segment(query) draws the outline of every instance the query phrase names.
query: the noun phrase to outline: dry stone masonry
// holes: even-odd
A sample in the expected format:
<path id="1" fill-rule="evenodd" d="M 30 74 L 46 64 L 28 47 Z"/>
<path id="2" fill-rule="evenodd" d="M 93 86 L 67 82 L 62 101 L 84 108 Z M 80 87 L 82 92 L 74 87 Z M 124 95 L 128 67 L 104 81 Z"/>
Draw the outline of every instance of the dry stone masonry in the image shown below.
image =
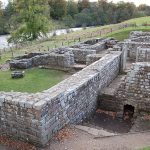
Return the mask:
<path id="1" fill-rule="evenodd" d="M 126 67 L 127 59 L 131 59 L 135 61 L 142 61 L 146 59 L 147 62 L 139 62 L 135 63 L 122 82 L 115 94 L 115 99 L 107 102 L 103 101 L 103 107 L 113 109 L 118 112 L 122 112 L 125 104 L 134 106 L 137 114 L 140 111 L 150 111 L 150 57 L 149 55 L 150 43 L 149 39 L 150 33 L 138 32 L 132 32 L 129 39 L 123 42 L 119 42 L 113 38 L 101 39 L 95 39 L 80 43 L 70 47 L 65 47 L 51 50 L 51 52 L 45 53 L 33 53 L 17 58 L 10 62 L 10 67 L 22 69 L 40 66 L 49 66 L 53 68 L 70 69 L 76 64 L 85 64 L 88 66 L 76 73 L 67 79 L 47 90 L 34 94 L 15 92 L 0 92 L 0 133 L 16 137 L 25 141 L 28 141 L 40 146 L 45 146 L 52 136 L 67 124 L 71 123 L 76 124 L 81 122 L 93 114 L 96 109 L 99 95 L 106 87 L 110 85 L 115 78 L 123 71 L 125 71 Z"/>
<path id="2" fill-rule="evenodd" d="M 135 108 L 136 113 L 138 113 L 140 111 L 150 112 L 150 63 L 144 62 L 139 62 L 134 64 L 131 70 L 127 75 L 123 82 L 119 88 L 118 91 L 116 95 L 117 101 L 118 99 L 118 104 L 120 109 L 123 110 L 123 106 L 127 104 L 134 106 Z"/>
<path id="3" fill-rule="evenodd" d="M 112 38 L 107 38 L 109 39 L 96 39 L 75 45 L 71 47 L 67 47 L 50 50 L 50 52 L 48 53 L 31 53 L 27 55 L 20 57 L 18 57 L 10 62 L 10 68 L 13 69 L 25 69 L 33 67 L 42 66 L 48 66 L 52 68 L 60 68 L 66 70 L 66 69 L 70 69 L 77 63 L 82 64 L 86 64 L 87 56 L 91 54 L 99 54 L 104 52 L 102 51 L 108 51 L 106 50 L 110 47 L 113 47 L 118 41 Z"/>
<path id="4" fill-rule="evenodd" d="M 112 52 L 108 54 L 101 59 L 65 80 L 53 87 L 47 90 L 40 93 L 33 94 L 23 93 L 16 93 L 12 92 L 8 93 L 2 92 L 0 94 L 0 133 L 4 133 L 7 135 L 11 135 L 17 137 L 26 141 L 29 141 L 40 146 L 45 146 L 51 137 L 60 129 L 69 123 L 79 123 L 84 119 L 90 116 L 96 110 L 98 92 L 110 84 L 114 78 L 118 75 L 120 68 L 120 62 L 121 52 Z"/>

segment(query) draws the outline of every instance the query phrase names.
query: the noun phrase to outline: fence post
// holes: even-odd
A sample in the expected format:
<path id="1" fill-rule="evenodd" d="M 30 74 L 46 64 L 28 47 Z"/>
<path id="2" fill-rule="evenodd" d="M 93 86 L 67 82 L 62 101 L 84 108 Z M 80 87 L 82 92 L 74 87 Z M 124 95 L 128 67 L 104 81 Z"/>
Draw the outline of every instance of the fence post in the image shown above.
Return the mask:
<path id="1" fill-rule="evenodd" d="M 79 43 L 81 40 L 79 36 L 79 38 Z"/>
<path id="2" fill-rule="evenodd" d="M 2 51 L 0 51 L 0 61 L 2 58 Z"/>
<path id="3" fill-rule="evenodd" d="M 14 58 L 13 48 L 11 46 L 10 50 L 11 48 L 12 58 Z"/>

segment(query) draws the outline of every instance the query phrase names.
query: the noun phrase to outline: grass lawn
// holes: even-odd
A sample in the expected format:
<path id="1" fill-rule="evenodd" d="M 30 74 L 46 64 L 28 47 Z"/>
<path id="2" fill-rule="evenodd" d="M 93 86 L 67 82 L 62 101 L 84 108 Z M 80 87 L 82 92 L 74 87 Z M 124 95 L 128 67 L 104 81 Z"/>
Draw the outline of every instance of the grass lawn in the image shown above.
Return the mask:
<path id="1" fill-rule="evenodd" d="M 141 149 L 142 150 L 150 150 L 150 147 L 145 148 Z"/>
<path id="2" fill-rule="evenodd" d="M 123 41 L 124 39 L 128 39 L 129 37 L 130 32 L 133 31 L 137 31 L 150 32 L 150 27 L 146 27 L 142 26 L 144 27 L 139 27 L 133 28 L 135 27 L 131 27 L 124 29 L 119 30 L 115 32 L 113 32 L 111 33 L 104 37 L 113 37 L 120 41 Z"/>
<path id="3" fill-rule="evenodd" d="M 25 70 L 25 77 L 20 79 L 12 79 L 11 76 L 11 71 L 8 71 L 4 72 L 0 71 L 0 91 L 4 91 L 9 92 L 12 90 L 15 92 L 26 92 L 33 93 L 42 91 L 47 89 L 55 85 L 61 81 L 66 77 L 66 73 L 62 71 L 53 70 L 43 69 L 34 68 L 32 69 Z"/>

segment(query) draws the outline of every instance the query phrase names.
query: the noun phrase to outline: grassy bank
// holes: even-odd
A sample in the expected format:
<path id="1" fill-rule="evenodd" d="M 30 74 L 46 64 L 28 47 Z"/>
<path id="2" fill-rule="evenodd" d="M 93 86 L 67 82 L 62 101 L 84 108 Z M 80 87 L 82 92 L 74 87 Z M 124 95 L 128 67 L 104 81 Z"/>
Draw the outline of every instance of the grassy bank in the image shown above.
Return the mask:
<path id="1" fill-rule="evenodd" d="M 33 93 L 45 90 L 55 85 L 61 81 L 66 77 L 66 73 L 62 71 L 53 70 L 43 69 L 33 68 L 35 69 L 30 69 L 25 71 L 25 77 L 20 79 L 12 79 L 11 76 L 11 71 L 8 71 L 4 72 L 0 71 L 0 80 L 1 78 L 0 85 L 0 91 L 4 91 L 9 92 L 13 90 L 13 91 L 22 92 L 26 92 Z"/>
<path id="2" fill-rule="evenodd" d="M 48 51 L 48 49 L 57 48 L 55 47 L 69 46 L 77 43 L 80 41 L 84 41 L 88 39 L 104 37 L 113 37 L 121 41 L 128 38 L 130 32 L 134 30 L 149 31 L 150 31 L 150 26 L 148 27 L 144 26 L 140 26 L 145 22 L 150 23 L 150 17 L 140 17 L 142 18 L 137 18 L 133 19 L 123 22 L 124 23 L 136 23 L 137 25 L 137 27 L 130 27 L 118 30 L 111 33 L 107 33 L 103 35 L 97 35 L 100 31 L 104 31 L 113 27 L 117 25 L 109 25 L 97 27 L 87 28 L 84 30 L 77 31 L 75 32 L 69 33 L 66 35 L 55 36 L 49 39 L 47 39 L 43 41 L 38 41 L 27 44 L 21 48 L 17 49 L 13 49 L 13 55 L 14 57 L 19 56 L 25 54 L 25 52 L 44 51 Z M 2 55 L 1 59 L 0 60 L 0 64 L 4 63 L 6 60 L 11 59 L 12 55 L 12 52 L 9 51 Z"/>

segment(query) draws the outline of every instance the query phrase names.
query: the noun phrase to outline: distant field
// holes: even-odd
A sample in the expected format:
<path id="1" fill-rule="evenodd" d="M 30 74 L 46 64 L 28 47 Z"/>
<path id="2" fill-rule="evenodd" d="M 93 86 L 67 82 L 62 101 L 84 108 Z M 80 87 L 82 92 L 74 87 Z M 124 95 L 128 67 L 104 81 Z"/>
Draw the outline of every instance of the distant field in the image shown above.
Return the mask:
<path id="1" fill-rule="evenodd" d="M 141 26 L 143 23 L 150 23 L 150 17 L 140 17 L 142 18 L 137 18 L 133 19 L 123 22 L 124 23 L 135 23 L 139 26 L 135 27 L 130 27 L 123 29 L 118 30 L 111 33 L 106 33 L 106 34 L 101 36 L 96 34 L 98 33 L 102 30 L 106 30 L 116 26 L 117 25 L 112 24 L 112 25 L 101 26 L 97 27 L 87 28 L 84 30 L 73 32 L 66 35 L 62 35 L 53 37 L 44 41 L 37 42 L 33 42 L 29 44 L 27 44 L 23 47 L 19 49 L 15 49 L 13 50 L 13 54 L 15 57 L 21 55 L 25 54 L 25 52 L 43 51 L 47 51 L 49 49 L 57 47 L 68 46 L 72 45 L 79 42 L 79 40 L 82 41 L 84 41 L 88 39 L 95 38 L 106 37 L 110 37 L 108 36 L 114 37 L 120 41 L 125 39 L 128 38 L 130 32 L 134 30 L 149 31 L 150 31 L 150 25 L 149 27 Z M 0 60 L 0 64 L 4 63 L 6 60 L 11 59 L 12 53 L 10 52 L 6 52 L 8 53 L 3 54 Z M 90 37 L 88 36 L 91 35 Z"/>
<path id="2" fill-rule="evenodd" d="M 25 77 L 20 79 L 12 79 L 11 76 L 11 71 L 7 71 L 5 72 L 0 71 L 0 91 L 10 92 L 10 91 L 25 92 L 33 93 L 42 91 L 47 89 L 55 85 L 66 78 L 67 74 L 65 72 L 61 71 L 53 70 L 43 69 L 33 68 L 35 69 L 30 69 L 25 71 Z"/>

